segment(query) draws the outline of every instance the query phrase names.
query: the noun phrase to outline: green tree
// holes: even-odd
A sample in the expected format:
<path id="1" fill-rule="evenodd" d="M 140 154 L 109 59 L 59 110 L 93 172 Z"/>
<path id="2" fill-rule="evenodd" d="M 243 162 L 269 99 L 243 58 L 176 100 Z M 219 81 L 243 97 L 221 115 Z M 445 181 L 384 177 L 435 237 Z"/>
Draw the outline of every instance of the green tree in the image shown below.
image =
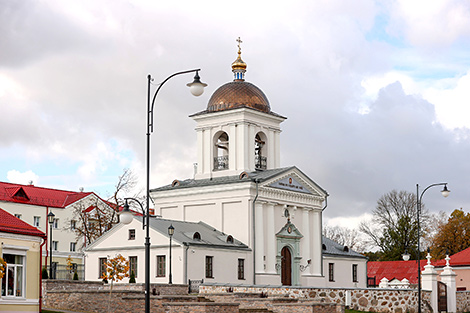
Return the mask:
<path id="1" fill-rule="evenodd" d="M 417 208 L 416 196 L 412 193 L 405 191 L 399 191 L 393 190 L 382 196 L 377 202 L 376 208 L 372 211 L 373 219 L 369 222 L 361 222 L 360 231 L 367 235 L 369 242 L 372 246 L 378 247 L 381 254 L 380 260 L 401 260 L 403 252 L 407 251 L 415 260 L 417 248 L 418 237 Z M 429 217 L 429 215 L 422 204 L 421 209 L 420 219 L 422 235 L 426 233 Z"/>
<path id="2" fill-rule="evenodd" d="M 437 230 L 432 240 L 432 256 L 438 259 L 444 258 L 446 254 L 446 251 L 451 255 L 466 249 L 470 247 L 470 213 L 465 213 L 462 208 L 453 211 L 447 221 L 448 222 L 442 222 L 437 226 Z"/>

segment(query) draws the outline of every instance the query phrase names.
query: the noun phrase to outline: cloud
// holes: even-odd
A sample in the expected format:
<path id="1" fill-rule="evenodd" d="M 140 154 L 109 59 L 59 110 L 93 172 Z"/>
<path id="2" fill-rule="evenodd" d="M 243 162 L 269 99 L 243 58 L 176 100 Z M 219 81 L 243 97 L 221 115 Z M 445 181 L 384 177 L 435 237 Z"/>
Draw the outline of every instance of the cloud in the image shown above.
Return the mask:
<path id="1" fill-rule="evenodd" d="M 38 185 L 39 183 L 39 176 L 34 173 L 34 172 L 30 170 L 22 173 L 16 170 L 9 170 L 7 174 L 7 178 L 9 182 L 13 183 L 22 184 L 30 184 L 30 183 Z"/>

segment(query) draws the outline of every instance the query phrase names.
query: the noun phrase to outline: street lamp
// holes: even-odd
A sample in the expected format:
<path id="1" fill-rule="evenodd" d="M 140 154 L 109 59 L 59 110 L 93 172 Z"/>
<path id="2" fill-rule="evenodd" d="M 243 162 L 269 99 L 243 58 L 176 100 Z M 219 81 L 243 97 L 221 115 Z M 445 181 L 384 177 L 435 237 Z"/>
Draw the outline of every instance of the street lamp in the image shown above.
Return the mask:
<path id="1" fill-rule="evenodd" d="M 417 236 L 418 240 L 417 247 L 417 251 L 418 285 L 418 313 L 421 313 L 421 278 L 420 255 L 420 214 L 422 202 L 422 198 L 425 192 L 430 188 L 436 186 L 445 186 L 441 192 L 441 193 L 445 198 L 451 193 L 447 188 L 447 183 L 435 183 L 437 184 L 432 184 L 427 187 L 423 190 L 421 194 L 419 194 L 419 184 L 416 185 L 417 189 L 417 194 L 416 192 L 417 200 Z"/>
<path id="2" fill-rule="evenodd" d="M 53 278 L 52 271 L 52 232 L 52 227 L 54 222 L 55 216 L 56 215 L 52 213 L 52 211 L 51 210 L 47 216 L 50 227 L 50 248 L 50 252 L 49 267 L 50 265 L 49 272 L 49 278 L 51 279 Z"/>
<path id="3" fill-rule="evenodd" d="M 204 88 L 208 85 L 201 82 L 198 73 L 201 69 L 194 69 L 175 73 L 167 77 L 164 81 L 160 83 L 152 98 L 151 95 L 151 83 L 153 80 L 150 74 L 147 77 L 148 81 L 147 98 L 147 131 L 146 135 L 147 139 L 146 156 L 147 161 L 146 164 L 146 210 L 144 210 L 144 229 L 146 226 L 145 249 L 145 313 L 150 313 L 150 245 L 149 224 L 150 212 L 149 214 L 150 196 L 150 136 L 153 131 L 153 117 L 155 100 L 162 86 L 171 78 L 178 75 L 195 72 L 195 76 L 193 82 L 186 84 L 190 88 L 190 92 L 195 96 L 199 96 L 204 92 Z M 121 222 L 128 221 L 130 224 L 131 218 L 126 218 L 121 215 Z M 124 214 L 124 216 L 130 212 Z"/>
<path id="4" fill-rule="evenodd" d="M 172 237 L 174 233 L 174 228 L 171 223 L 171 225 L 168 228 L 168 234 L 170 238 L 169 255 L 169 284 L 172 284 Z"/>

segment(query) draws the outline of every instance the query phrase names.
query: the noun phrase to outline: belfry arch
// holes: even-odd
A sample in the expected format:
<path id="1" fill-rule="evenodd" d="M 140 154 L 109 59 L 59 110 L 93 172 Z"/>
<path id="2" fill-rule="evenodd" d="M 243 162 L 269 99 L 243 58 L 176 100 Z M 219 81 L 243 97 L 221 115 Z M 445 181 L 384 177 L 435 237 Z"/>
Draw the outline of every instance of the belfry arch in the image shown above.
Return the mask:
<path id="1" fill-rule="evenodd" d="M 223 131 L 215 133 L 213 144 L 214 165 L 213 170 L 225 170 L 229 168 L 229 137 L 227 133 Z"/>
<path id="2" fill-rule="evenodd" d="M 255 169 L 267 169 L 267 136 L 262 132 L 258 132 L 255 137 L 254 146 L 255 144 Z"/>

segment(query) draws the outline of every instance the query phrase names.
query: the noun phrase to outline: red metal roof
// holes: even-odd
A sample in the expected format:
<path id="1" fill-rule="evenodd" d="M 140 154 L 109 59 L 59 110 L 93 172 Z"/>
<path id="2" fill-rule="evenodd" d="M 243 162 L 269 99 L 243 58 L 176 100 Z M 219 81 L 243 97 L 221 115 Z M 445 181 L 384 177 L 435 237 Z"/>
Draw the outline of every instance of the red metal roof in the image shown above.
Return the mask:
<path id="1" fill-rule="evenodd" d="M 377 261 L 367 263 L 367 273 L 368 277 L 376 277 L 377 284 L 380 283 L 380 280 L 385 277 L 389 280 L 395 279 L 401 280 L 404 278 L 408 279 L 411 284 L 417 284 L 417 264 L 416 260 L 410 260 L 408 261 L 385 261 L 381 262 Z M 424 266 L 427 264 L 427 260 L 421 260 L 420 264 L 421 266 L 421 271 L 424 270 Z"/>
<path id="2" fill-rule="evenodd" d="M 459 266 L 469 266 L 470 264 L 470 248 L 468 248 L 455 254 L 450 256 L 450 266 L 454 267 Z M 436 264 L 432 264 L 438 267 L 443 267 L 447 264 L 446 263 L 445 259 L 440 260 L 436 261 Z"/>
<path id="3" fill-rule="evenodd" d="M 44 206 L 59 208 L 63 208 L 93 193 L 91 192 L 77 192 L 60 190 L 47 188 L 37 187 L 33 185 L 24 185 L 2 182 L 0 182 L 0 201 L 20 203 L 33 205 Z"/>
<path id="4" fill-rule="evenodd" d="M 45 238 L 46 236 L 45 234 L 29 224 L 17 218 L 13 215 L 0 208 L 0 232 L 3 232 L 19 234 L 34 236 L 37 236 Z"/>

